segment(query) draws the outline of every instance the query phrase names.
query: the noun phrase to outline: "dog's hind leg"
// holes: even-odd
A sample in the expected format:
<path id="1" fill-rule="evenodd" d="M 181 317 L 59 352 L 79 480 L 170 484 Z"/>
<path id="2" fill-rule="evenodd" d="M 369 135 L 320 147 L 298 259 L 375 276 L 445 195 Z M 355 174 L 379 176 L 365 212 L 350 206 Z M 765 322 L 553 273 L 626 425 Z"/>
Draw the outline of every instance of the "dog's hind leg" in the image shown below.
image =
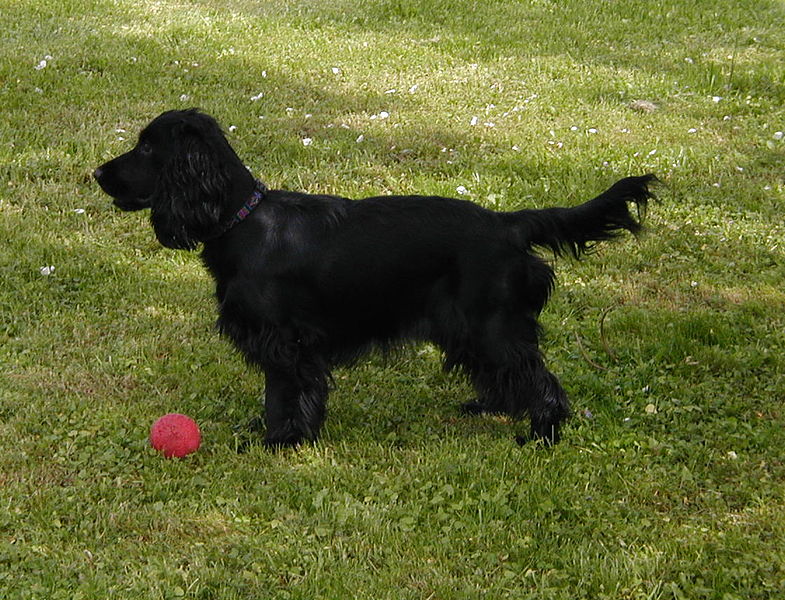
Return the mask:
<path id="1" fill-rule="evenodd" d="M 535 440 L 540 439 L 550 444 L 558 442 L 561 423 L 568 418 L 570 413 L 567 395 L 556 378 L 545 366 L 537 351 L 527 357 L 512 363 L 507 363 L 499 365 L 485 364 L 480 367 L 469 369 L 471 377 L 479 399 L 462 406 L 465 412 L 477 414 L 507 414 L 517 419 L 528 413 L 531 423 L 531 438 Z"/>
<path id="2" fill-rule="evenodd" d="M 326 415 L 326 403 L 329 387 L 329 374 L 324 370 L 313 366 L 306 368 L 301 368 L 294 372 L 266 368 L 265 411 L 266 434 L 264 443 L 271 448 L 295 446 L 306 440 L 315 441 Z"/>
<path id="3" fill-rule="evenodd" d="M 556 378 L 546 367 L 539 348 L 539 326 L 533 313 L 525 314 L 513 314 L 500 310 L 481 323 L 476 323 L 472 331 L 476 334 L 458 352 L 448 353 L 448 360 L 463 367 L 471 379 L 477 394 L 478 400 L 464 405 L 464 412 L 477 414 L 486 413 L 506 414 L 516 419 L 529 415 L 531 422 L 531 437 L 553 443 L 558 442 L 560 425 L 570 414 L 567 395 Z"/>
<path id="4" fill-rule="evenodd" d="M 561 423 L 569 417 L 570 413 L 568 398 L 566 393 L 555 376 L 541 362 L 531 374 L 532 393 L 527 408 L 531 422 L 531 436 L 533 440 L 541 439 L 550 445 L 559 441 Z"/>

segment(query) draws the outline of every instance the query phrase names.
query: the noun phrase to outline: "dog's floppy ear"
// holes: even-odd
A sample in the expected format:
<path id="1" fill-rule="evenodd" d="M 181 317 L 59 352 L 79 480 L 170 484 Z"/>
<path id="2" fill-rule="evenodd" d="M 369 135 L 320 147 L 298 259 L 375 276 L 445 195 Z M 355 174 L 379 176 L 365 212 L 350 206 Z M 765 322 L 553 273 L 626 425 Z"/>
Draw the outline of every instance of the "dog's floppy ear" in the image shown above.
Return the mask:
<path id="1" fill-rule="evenodd" d="M 189 111 L 180 122 L 172 128 L 172 153 L 162 168 L 151 205 L 151 219 L 158 240 L 166 247 L 178 249 L 194 249 L 198 243 L 212 237 L 219 229 L 222 210 L 228 198 L 230 181 L 229 160 L 225 150 L 229 147 L 217 123 L 206 115 Z"/>

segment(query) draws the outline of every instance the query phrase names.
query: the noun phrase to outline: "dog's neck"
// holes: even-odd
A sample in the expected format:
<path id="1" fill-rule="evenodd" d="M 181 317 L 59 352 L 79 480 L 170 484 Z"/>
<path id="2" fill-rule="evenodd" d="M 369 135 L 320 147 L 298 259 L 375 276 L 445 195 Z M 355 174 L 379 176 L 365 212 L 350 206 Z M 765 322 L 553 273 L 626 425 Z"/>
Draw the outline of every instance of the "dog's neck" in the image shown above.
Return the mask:
<path id="1" fill-rule="evenodd" d="M 239 198 L 236 202 L 242 202 L 241 206 L 232 212 L 230 217 L 225 217 L 216 232 L 208 237 L 202 238 L 202 241 L 206 243 L 220 238 L 248 217 L 253 211 L 262 201 L 268 189 L 264 183 L 255 179 L 251 179 L 245 191 L 237 194 Z"/>
<path id="2" fill-rule="evenodd" d="M 236 212 L 228 223 L 223 226 L 220 236 L 227 232 L 248 217 L 253 210 L 257 207 L 264 197 L 267 188 L 263 182 L 255 179 L 255 184 L 250 196 Z"/>

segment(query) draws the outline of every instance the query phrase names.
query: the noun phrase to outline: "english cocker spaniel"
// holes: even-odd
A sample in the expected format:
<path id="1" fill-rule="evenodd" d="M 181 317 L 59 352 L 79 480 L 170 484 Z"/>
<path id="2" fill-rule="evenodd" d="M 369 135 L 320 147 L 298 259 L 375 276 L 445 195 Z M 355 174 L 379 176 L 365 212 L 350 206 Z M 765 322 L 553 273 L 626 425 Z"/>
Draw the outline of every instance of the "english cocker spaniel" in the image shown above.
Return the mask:
<path id="1" fill-rule="evenodd" d="M 594 243 L 615 237 L 622 229 L 637 233 L 641 224 L 629 213 L 628 202 L 645 208 L 654 175 L 623 178 L 594 199 L 575 207 L 493 212 L 468 201 L 436 196 L 381 196 L 359 200 L 271 189 L 253 177 L 235 153 L 214 118 L 196 110 L 173 110 L 159 115 L 141 132 L 135 148 L 95 169 L 94 176 L 119 209 L 129 211 L 150 208 L 152 227 L 160 243 L 169 248 L 193 250 L 201 243 L 203 261 L 215 281 L 219 331 L 233 341 L 249 363 L 263 370 L 266 383 L 264 398 L 265 443 L 270 447 L 293 446 L 316 438 L 325 417 L 332 368 L 352 363 L 372 348 L 389 348 L 406 341 L 431 341 L 443 350 L 445 370 L 462 370 L 472 381 L 478 397 L 462 407 L 469 413 L 502 413 L 518 418 L 529 415 L 532 438 L 551 443 L 558 441 L 560 426 L 569 414 L 568 397 L 555 376 L 546 368 L 538 345 L 541 334 L 537 319 L 555 285 L 553 269 L 533 251 L 537 247 L 578 257 Z"/>

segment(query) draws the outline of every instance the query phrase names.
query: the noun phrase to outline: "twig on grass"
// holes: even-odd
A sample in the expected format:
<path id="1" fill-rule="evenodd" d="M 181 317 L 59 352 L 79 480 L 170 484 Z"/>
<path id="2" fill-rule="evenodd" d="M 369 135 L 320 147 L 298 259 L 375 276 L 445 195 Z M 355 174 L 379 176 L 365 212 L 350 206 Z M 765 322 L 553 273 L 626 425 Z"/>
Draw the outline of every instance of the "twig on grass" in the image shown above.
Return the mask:
<path id="1" fill-rule="evenodd" d="M 604 327 L 606 316 L 616 307 L 612 306 L 605 309 L 602 314 L 599 324 L 600 339 L 604 348 L 606 352 L 609 356 L 614 362 L 618 360 L 617 356 L 614 352 L 609 345 L 605 333 L 605 329 Z"/>
<path id="2" fill-rule="evenodd" d="M 607 371 L 608 369 L 597 363 L 592 360 L 588 355 L 584 348 L 579 335 L 576 330 L 575 334 L 575 338 L 580 352 L 583 358 L 593 367 L 599 370 L 603 371 Z"/>

